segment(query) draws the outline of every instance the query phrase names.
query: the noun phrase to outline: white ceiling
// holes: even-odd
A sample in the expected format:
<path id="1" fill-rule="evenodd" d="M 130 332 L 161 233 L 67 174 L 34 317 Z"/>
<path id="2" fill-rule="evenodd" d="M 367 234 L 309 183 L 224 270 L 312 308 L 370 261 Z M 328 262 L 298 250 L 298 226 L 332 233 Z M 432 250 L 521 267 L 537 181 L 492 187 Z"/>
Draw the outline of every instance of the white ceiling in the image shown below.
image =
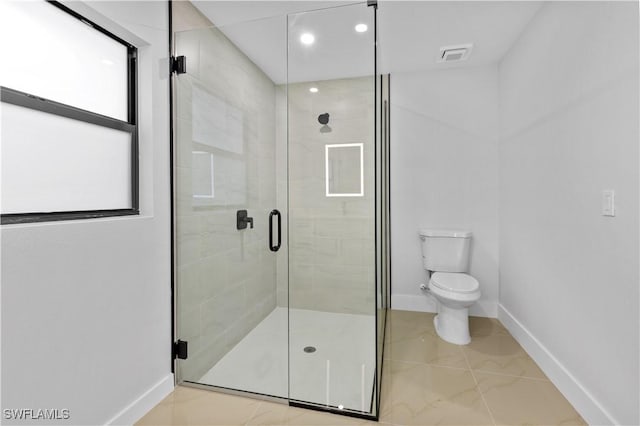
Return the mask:
<path id="1" fill-rule="evenodd" d="M 209 0 L 192 1 L 192 3 L 212 21 L 217 26 L 227 26 L 233 24 L 267 18 L 287 16 L 286 14 L 310 11 L 358 3 L 357 1 L 324 1 L 320 0 L 312 1 L 269 1 L 259 0 L 249 1 L 229 0 L 225 1 Z"/>
<path id="2" fill-rule="evenodd" d="M 352 77 L 372 74 L 373 58 L 372 9 L 361 3 L 330 1 L 193 1 L 195 5 L 237 46 L 276 83 L 307 81 Z M 381 69 L 385 73 L 487 65 L 497 63 L 514 43 L 543 3 L 523 1 L 379 1 L 378 23 Z M 441 46 L 473 43 L 473 51 L 467 61 L 450 64 L 436 63 Z M 317 40 L 310 48 L 299 44 L 299 35 L 305 31 L 313 32 Z M 370 31 L 363 34 L 356 33 L 353 28 L 359 22 L 368 23 Z M 287 78 L 287 32 L 291 40 Z M 299 12 L 322 9 L 314 12 Z"/>
<path id="3" fill-rule="evenodd" d="M 408 2 L 385 2 L 380 7 L 381 56 L 384 71 L 389 72 L 409 71 L 462 66 L 481 66 L 498 62 L 515 42 L 542 5 L 542 2 L 513 1 L 412 1 Z M 441 46 L 473 43 L 473 49 L 467 61 L 452 64 L 435 63 Z"/>

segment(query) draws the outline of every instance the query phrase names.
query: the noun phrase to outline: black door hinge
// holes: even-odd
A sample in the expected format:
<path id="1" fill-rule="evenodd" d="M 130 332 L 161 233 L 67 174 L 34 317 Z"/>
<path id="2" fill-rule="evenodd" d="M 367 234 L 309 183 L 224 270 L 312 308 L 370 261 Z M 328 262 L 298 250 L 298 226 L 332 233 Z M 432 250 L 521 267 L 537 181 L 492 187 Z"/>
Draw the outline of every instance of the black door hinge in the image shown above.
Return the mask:
<path id="1" fill-rule="evenodd" d="M 173 352 L 173 358 L 176 359 L 187 359 L 188 355 L 188 342 L 186 341 L 178 340 L 178 341 L 174 343 Z"/>
<path id="2" fill-rule="evenodd" d="M 377 0 L 367 0 L 367 7 L 372 6 L 377 8 Z"/>
<path id="3" fill-rule="evenodd" d="M 171 73 L 183 74 L 186 73 L 186 60 L 185 56 L 180 56 L 176 57 L 171 57 L 170 62 Z"/>

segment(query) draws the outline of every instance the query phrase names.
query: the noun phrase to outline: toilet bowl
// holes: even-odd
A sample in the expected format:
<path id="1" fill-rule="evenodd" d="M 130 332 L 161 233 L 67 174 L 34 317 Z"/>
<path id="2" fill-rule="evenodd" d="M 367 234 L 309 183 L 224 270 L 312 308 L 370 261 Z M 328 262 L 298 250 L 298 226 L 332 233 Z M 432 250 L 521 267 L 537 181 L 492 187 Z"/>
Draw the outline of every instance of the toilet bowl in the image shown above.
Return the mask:
<path id="1" fill-rule="evenodd" d="M 479 299 L 481 294 L 478 281 L 466 272 L 468 271 L 471 231 L 423 229 L 419 231 L 422 247 L 423 265 L 430 277 L 428 288 L 430 294 L 437 299 L 437 314 L 434 318 L 434 324 L 437 334 L 444 340 L 453 344 L 464 345 L 470 342 L 470 338 L 468 322 L 468 308 Z"/>
<path id="2" fill-rule="evenodd" d="M 437 334 L 444 340 L 450 343 L 461 345 L 469 344 L 470 340 L 468 321 L 468 308 L 480 298 L 479 282 L 468 274 L 460 273 L 434 272 L 431 277 L 428 287 L 430 292 L 438 301 L 438 313 L 434 318 L 434 324 Z"/>

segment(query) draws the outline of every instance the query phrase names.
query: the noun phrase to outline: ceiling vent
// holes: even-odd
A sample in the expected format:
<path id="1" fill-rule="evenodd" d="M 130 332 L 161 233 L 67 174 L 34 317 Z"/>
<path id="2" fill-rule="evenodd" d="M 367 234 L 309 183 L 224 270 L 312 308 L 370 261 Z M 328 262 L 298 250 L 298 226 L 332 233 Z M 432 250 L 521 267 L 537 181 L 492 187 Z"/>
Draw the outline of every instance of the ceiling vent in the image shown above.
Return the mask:
<path id="1" fill-rule="evenodd" d="M 437 61 L 441 63 L 448 62 L 457 62 L 465 60 L 469 57 L 473 46 L 472 44 L 464 44 L 462 45 L 448 46 L 440 48 L 440 55 Z"/>

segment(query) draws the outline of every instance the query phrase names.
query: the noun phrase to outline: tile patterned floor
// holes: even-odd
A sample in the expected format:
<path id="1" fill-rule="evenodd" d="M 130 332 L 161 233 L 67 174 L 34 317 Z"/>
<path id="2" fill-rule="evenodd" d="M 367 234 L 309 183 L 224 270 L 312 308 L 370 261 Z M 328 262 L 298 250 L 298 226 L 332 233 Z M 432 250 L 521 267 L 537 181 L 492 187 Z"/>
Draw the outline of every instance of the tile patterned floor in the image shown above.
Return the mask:
<path id="1" fill-rule="evenodd" d="M 438 338 L 433 327 L 433 314 L 390 310 L 387 329 L 380 423 L 394 425 L 585 425 L 584 421 L 507 331 L 496 319 L 470 318 L 472 341 L 468 346 L 458 346 L 447 343 Z M 374 422 L 296 408 L 284 405 L 178 386 L 175 391 L 143 417 L 137 424 L 144 425 L 376 425 Z"/>

